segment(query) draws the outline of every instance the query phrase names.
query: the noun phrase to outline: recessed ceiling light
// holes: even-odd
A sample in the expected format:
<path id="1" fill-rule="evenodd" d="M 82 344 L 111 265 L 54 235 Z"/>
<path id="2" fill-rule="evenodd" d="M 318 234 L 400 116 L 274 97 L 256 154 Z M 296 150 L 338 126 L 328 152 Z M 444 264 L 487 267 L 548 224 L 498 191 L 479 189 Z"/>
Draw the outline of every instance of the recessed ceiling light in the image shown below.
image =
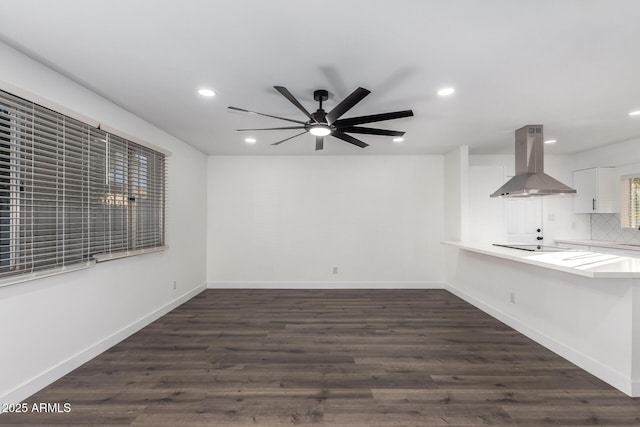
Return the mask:
<path id="1" fill-rule="evenodd" d="M 439 96 L 447 96 L 452 94 L 456 91 L 455 90 L 454 88 L 443 88 L 437 92 Z"/>
<path id="2" fill-rule="evenodd" d="M 246 139 L 245 137 L 245 142 L 251 144 L 252 144 L 256 143 L 256 139 L 252 137 L 247 137 Z"/>
<path id="3" fill-rule="evenodd" d="M 629 113 L 629 116 L 636 116 L 640 115 L 640 110 L 635 110 L 637 111 L 633 111 Z"/>
<path id="4" fill-rule="evenodd" d="M 207 97 L 211 97 L 215 96 L 215 92 L 212 90 L 202 88 L 204 89 L 199 89 L 198 92 L 201 95 Z"/>
<path id="5" fill-rule="evenodd" d="M 545 141 L 544 140 L 545 144 L 552 144 L 557 142 L 558 141 L 554 139 L 550 139 Z"/>
<path id="6" fill-rule="evenodd" d="M 397 138 L 393 138 L 393 142 L 399 143 L 404 141 L 404 138 L 400 137 L 395 137 Z"/>

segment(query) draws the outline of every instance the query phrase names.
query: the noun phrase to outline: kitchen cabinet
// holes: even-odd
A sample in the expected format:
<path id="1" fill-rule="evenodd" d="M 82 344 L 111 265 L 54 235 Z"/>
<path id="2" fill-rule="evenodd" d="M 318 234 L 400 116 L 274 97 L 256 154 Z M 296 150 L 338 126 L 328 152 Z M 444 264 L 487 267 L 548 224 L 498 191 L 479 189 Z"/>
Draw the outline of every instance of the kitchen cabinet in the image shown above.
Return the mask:
<path id="1" fill-rule="evenodd" d="M 626 256 L 639 258 L 640 256 L 640 251 L 634 250 L 630 251 L 623 251 L 622 255 Z"/>
<path id="2" fill-rule="evenodd" d="M 611 247 L 601 244 L 597 244 L 593 245 L 572 243 L 560 242 L 556 242 L 556 246 L 566 249 L 570 250 L 572 249 L 588 251 L 599 253 L 612 254 L 620 256 L 625 256 L 639 258 L 640 256 L 640 250 L 626 249 L 622 247 Z M 616 244 L 613 241 L 612 244 Z M 621 243 L 620 245 L 625 246 Z"/>
<path id="3" fill-rule="evenodd" d="M 599 167 L 594 168 L 579 170 L 573 172 L 573 187 L 576 189 L 577 193 L 573 200 L 573 209 L 574 213 L 615 213 L 619 212 L 618 203 L 618 186 L 616 169 L 613 167 Z"/>
<path id="4" fill-rule="evenodd" d="M 600 246 L 590 246 L 590 251 L 595 252 L 608 254 L 612 254 L 620 256 L 635 257 L 640 257 L 640 251 L 628 250 L 617 248 L 612 248 Z"/>
<path id="5" fill-rule="evenodd" d="M 556 246 L 561 248 L 568 249 L 589 250 L 590 250 L 590 246 L 588 245 L 577 244 L 571 243 L 557 243 Z"/>
<path id="6" fill-rule="evenodd" d="M 624 250 L 620 249 L 605 247 L 599 246 L 590 246 L 590 251 L 595 252 L 607 254 L 612 254 L 620 256 L 626 256 L 626 254 Z"/>

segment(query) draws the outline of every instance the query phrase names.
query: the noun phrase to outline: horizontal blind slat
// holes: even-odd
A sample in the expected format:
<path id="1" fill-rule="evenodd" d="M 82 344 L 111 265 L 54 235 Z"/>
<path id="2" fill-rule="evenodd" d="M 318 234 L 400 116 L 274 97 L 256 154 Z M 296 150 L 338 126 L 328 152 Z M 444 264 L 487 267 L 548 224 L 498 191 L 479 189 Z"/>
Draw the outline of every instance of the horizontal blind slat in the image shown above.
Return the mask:
<path id="1" fill-rule="evenodd" d="M 0 91 L 0 277 L 24 272 L 28 273 L 87 261 L 93 254 L 115 252 L 121 253 L 149 247 L 163 247 L 165 234 L 166 174 L 165 155 L 10 94 Z"/>

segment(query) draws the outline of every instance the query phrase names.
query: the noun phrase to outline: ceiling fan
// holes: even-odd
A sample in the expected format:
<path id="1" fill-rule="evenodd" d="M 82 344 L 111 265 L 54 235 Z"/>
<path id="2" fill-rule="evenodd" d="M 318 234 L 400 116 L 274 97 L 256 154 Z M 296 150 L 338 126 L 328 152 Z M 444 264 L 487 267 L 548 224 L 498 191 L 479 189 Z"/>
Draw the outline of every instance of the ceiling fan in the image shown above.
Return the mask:
<path id="1" fill-rule="evenodd" d="M 358 88 L 327 113 L 323 108 L 322 103 L 328 99 L 328 91 L 322 89 L 314 91 L 314 100 L 319 101 L 319 108 L 313 113 L 309 113 L 295 97 L 284 86 L 274 86 L 274 88 L 300 110 L 309 120 L 305 121 L 296 120 L 255 112 L 240 108 L 229 106 L 229 109 L 255 114 L 296 123 L 296 126 L 254 129 L 237 129 L 237 131 L 286 130 L 303 130 L 302 132 L 271 144 L 277 145 L 306 133 L 310 133 L 316 137 L 316 150 L 323 150 L 324 136 L 331 136 L 365 149 L 369 144 L 347 134 L 350 133 L 402 137 L 406 132 L 363 127 L 357 125 L 413 116 L 413 112 L 409 110 L 340 119 L 344 114 L 370 93 L 370 91 L 361 87 Z"/>

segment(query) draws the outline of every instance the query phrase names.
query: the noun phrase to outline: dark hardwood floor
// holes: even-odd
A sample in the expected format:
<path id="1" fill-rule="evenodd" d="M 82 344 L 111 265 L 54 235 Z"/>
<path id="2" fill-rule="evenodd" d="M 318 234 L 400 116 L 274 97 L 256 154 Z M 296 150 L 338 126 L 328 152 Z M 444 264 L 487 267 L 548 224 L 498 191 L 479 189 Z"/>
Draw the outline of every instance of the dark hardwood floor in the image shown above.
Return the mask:
<path id="1" fill-rule="evenodd" d="M 444 290 L 208 290 L 25 401 L 29 403 L 69 403 L 70 413 L 3 414 L 0 424 L 28 425 L 209 426 L 320 424 L 335 426 L 470 426 L 481 425 L 556 426 L 640 426 L 640 399 L 632 399 Z"/>

